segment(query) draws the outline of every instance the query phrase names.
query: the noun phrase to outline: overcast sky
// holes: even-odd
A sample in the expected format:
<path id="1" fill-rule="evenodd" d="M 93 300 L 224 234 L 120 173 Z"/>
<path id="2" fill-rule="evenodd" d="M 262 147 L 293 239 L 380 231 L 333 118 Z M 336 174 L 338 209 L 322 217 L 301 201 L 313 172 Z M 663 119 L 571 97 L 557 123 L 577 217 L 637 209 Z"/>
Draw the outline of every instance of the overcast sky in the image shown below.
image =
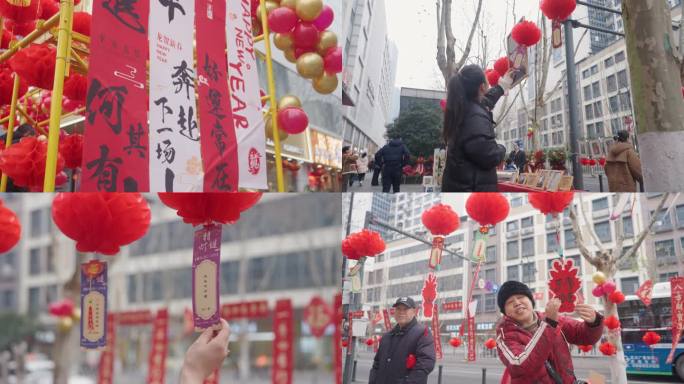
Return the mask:
<path id="1" fill-rule="evenodd" d="M 399 57 L 395 86 L 437 89 L 443 88 L 443 81 L 436 63 L 436 0 L 385 0 L 389 37 L 397 45 Z M 505 52 L 503 43 L 513 24 L 512 9 L 515 2 L 516 16 L 537 20 L 539 0 L 484 0 L 482 16 L 489 43 L 489 58 L 496 59 Z M 471 24 L 474 19 L 477 4 L 476 0 L 453 0 L 452 24 L 457 42 L 457 58 L 461 56 L 458 47 L 464 45 Z M 480 50 L 475 46 L 470 56 L 476 56 Z"/>

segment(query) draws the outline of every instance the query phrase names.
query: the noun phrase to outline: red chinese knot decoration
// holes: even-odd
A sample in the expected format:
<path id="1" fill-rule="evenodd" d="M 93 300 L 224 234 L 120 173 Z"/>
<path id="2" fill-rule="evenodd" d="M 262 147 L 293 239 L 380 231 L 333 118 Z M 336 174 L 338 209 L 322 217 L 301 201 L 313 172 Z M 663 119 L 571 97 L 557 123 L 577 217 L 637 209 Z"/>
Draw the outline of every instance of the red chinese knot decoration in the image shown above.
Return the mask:
<path id="1" fill-rule="evenodd" d="M 611 356 L 614 355 L 617 351 L 617 347 L 616 349 L 615 345 L 610 342 L 605 342 L 600 345 L 599 349 L 601 353 L 607 356 Z"/>
<path id="2" fill-rule="evenodd" d="M 619 320 L 616 316 L 612 315 L 607 317 L 604 320 L 604 324 L 608 329 L 613 330 L 620 328 L 621 325 Z"/>
<path id="3" fill-rule="evenodd" d="M 313 336 L 319 338 L 323 336 L 326 328 L 333 322 L 333 314 L 331 309 L 323 299 L 317 296 L 312 298 L 308 305 L 304 310 L 304 318 L 309 326 Z"/>

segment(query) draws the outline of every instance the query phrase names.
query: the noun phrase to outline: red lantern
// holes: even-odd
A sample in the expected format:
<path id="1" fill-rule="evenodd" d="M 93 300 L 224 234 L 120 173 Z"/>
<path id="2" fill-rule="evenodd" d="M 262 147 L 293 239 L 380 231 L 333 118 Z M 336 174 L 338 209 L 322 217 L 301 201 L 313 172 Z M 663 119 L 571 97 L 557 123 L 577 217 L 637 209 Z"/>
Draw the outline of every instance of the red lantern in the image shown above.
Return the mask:
<path id="1" fill-rule="evenodd" d="M 22 138 L 19 143 L 15 144 L 3 151 L 0 155 L 0 170 L 11 178 L 16 186 L 29 188 L 33 192 L 42 191 L 45 174 L 45 167 L 47 152 L 47 142 L 32 136 Z M 64 166 L 64 159 L 58 154 L 56 174 L 60 173 Z"/>
<path id="2" fill-rule="evenodd" d="M 597 161 L 594 159 L 589 159 L 589 165 L 591 166 L 595 166 L 597 165 Z"/>
<path id="3" fill-rule="evenodd" d="M 44 20 L 48 19 L 59 12 L 59 2 L 52 0 L 41 0 L 41 14 L 39 18 Z"/>
<path id="4" fill-rule="evenodd" d="M 347 341 L 349 340 L 345 339 L 341 341 L 341 344 L 343 348 L 349 347 L 348 346 L 349 342 Z"/>
<path id="5" fill-rule="evenodd" d="M 449 344 L 453 347 L 457 348 L 462 344 L 462 340 L 461 339 L 457 337 L 454 337 L 449 340 Z"/>
<path id="6" fill-rule="evenodd" d="M 278 111 L 278 118 L 279 128 L 289 134 L 299 134 L 307 129 L 309 122 L 308 117 L 306 113 L 301 107 L 288 107 Z"/>
<path id="7" fill-rule="evenodd" d="M 0 200 L 0 254 L 7 252 L 13 248 L 19 241 L 21 234 L 21 227 L 20 222 L 16 214 L 10 209 L 4 205 L 2 200 Z"/>
<path id="8" fill-rule="evenodd" d="M 73 31 L 81 34 L 86 36 L 90 36 L 91 23 L 92 17 L 89 13 L 85 12 L 74 12 L 73 17 L 73 28 L 72 26 Z"/>
<path id="9" fill-rule="evenodd" d="M 530 204 L 541 212 L 546 215 L 549 214 L 557 215 L 563 212 L 566 207 L 571 203 L 574 197 L 574 192 L 535 192 L 528 195 Z"/>
<path id="10" fill-rule="evenodd" d="M 9 31 L 5 30 L 2 31 L 2 36 L 0 42 L 0 49 L 8 49 L 9 47 L 10 42 L 14 39 L 13 33 Z"/>
<path id="11" fill-rule="evenodd" d="M 342 50 L 339 46 L 333 49 L 330 49 L 324 58 L 324 67 L 325 71 L 329 74 L 334 74 L 341 73 L 343 68 L 342 61 Z"/>
<path id="12" fill-rule="evenodd" d="M 552 20 L 562 21 L 570 17 L 576 8 L 576 0 L 542 0 L 540 7 L 544 15 L 548 18 Z"/>
<path id="13" fill-rule="evenodd" d="M 449 205 L 443 204 L 438 204 L 423 212 L 421 219 L 424 226 L 434 235 L 441 235 L 445 236 L 455 231 L 460 225 L 460 221 L 459 217 L 452 209 Z"/>
<path id="14" fill-rule="evenodd" d="M 12 34 L 20 36 L 26 36 L 32 32 L 36 27 L 36 20 L 29 21 L 22 23 L 16 23 L 10 20 L 5 20 L 4 25 L 4 29 L 12 32 Z"/>
<path id="15" fill-rule="evenodd" d="M 535 45 L 540 41 L 541 37 L 541 31 L 534 22 L 523 20 L 514 27 L 512 31 L 512 37 L 514 41 L 523 46 L 529 47 Z"/>
<path id="16" fill-rule="evenodd" d="M 12 68 L 5 62 L 0 63 L 0 105 L 6 105 L 11 104 L 12 95 L 14 78 Z M 28 90 L 28 84 L 20 79 L 18 97 L 23 96 Z"/>
<path id="17" fill-rule="evenodd" d="M 358 260 L 364 257 L 373 257 L 383 252 L 384 252 L 386 245 L 380 234 L 374 231 L 366 229 L 361 230 L 363 231 L 353 233 L 346 237 L 342 242 L 342 251 L 345 256 L 352 260 Z"/>
<path id="18" fill-rule="evenodd" d="M 592 351 L 593 349 L 593 345 L 578 345 L 578 348 L 583 352 L 587 353 Z"/>
<path id="19" fill-rule="evenodd" d="M 61 317 L 72 317 L 75 307 L 73 301 L 69 299 L 64 299 L 59 301 L 48 304 L 48 311 L 52 316 Z"/>
<path id="20" fill-rule="evenodd" d="M 20 24 L 35 20 L 39 17 L 40 1 L 38 0 L 29 0 L 27 5 L 25 1 L 0 0 L 0 16 Z"/>
<path id="21" fill-rule="evenodd" d="M 607 317 L 604 320 L 604 324 L 608 329 L 613 330 L 620 328 L 621 325 L 619 320 L 616 316 L 612 315 Z"/>
<path id="22" fill-rule="evenodd" d="M 615 304 L 621 304 L 625 299 L 625 295 L 620 291 L 616 290 L 608 296 L 609 301 L 610 301 Z"/>
<path id="23" fill-rule="evenodd" d="M 643 342 L 650 347 L 660 342 L 661 338 L 661 337 L 658 333 L 651 331 L 647 331 L 649 332 L 646 332 L 642 339 Z"/>
<path id="24" fill-rule="evenodd" d="M 75 133 L 60 138 L 59 145 L 59 152 L 64 159 L 66 168 L 74 169 L 80 167 L 82 162 L 83 146 L 83 142 L 84 140 L 83 135 Z"/>
<path id="25" fill-rule="evenodd" d="M 282 6 L 275 9 L 268 14 L 268 23 L 269 27 L 273 32 L 278 33 L 288 33 L 292 31 L 297 24 L 298 20 L 297 15 L 295 11 L 285 6 Z"/>
<path id="26" fill-rule="evenodd" d="M 311 49 L 315 48 L 319 41 L 319 31 L 311 22 L 299 21 L 295 27 L 292 33 L 292 37 L 294 42 L 295 47 L 300 48 Z"/>
<path id="27" fill-rule="evenodd" d="M 485 347 L 490 350 L 495 348 L 496 346 L 496 342 L 493 338 L 489 338 L 485 343 Z"/>
<path id="28" fill-rule="evenodd" d="M 63 94 L 71 100 L 79 102 L 85 103 L 86 99 L 87 91 L 87 77 L 80 74 L 74 73 L 65 79 L 64 84 Z"/>
<path id="29" fill-rule="evenodd" d="M 409 354 L 409 355 L 406 360 L 406 367 L 407 369 L 411 369 L 414 368 L 417 362 L 416 356 L 413 354 Z"/>
<path id="30" fill-rule="evenodd" d="M 616 347 L 610 342 L 605 342 L 600 345 L 599 349 L 603 354 L 607 356 L 611 356 L 615 354 L 617 351 Z"/>
<path id="31" fill-rule="evenodd" d="M 374 342 L 373 338 L 367 338 L 365 342 L 366 345 L 371 346 L 375 343 Z"/>
<path id="32" fill-rule="evenodd" d="M 262 193 L 258 192 L 233 192 L 229 193 L 159 193 L 159 197 L 164 204 L 173 209 L 177 210 L 178 216 L 182 217 L 184 222 L 194 226 L 202 224 L 206 224 L 214 222 L 225 224 L 231 224 L 235 222 L 240 218 L 240 214 L 253 206 L 260 200 Z"/>
<path id="33" fill-rule="evenodd" d="M 489 225 L 493 226 L 505 219 L 508 215 L 510 208 L 508 200 L 500 193 L 472 193 L 469 197 L 466 203 L 466 210 L 469 216 L 478 222 L 481 226 L 485 226 Z"/>
<path id="34" fill-rule="evenodd" d="M 76 242 L 76 249 L 80 252 L 95 252 L 107 255 L 116 255 L 122 246 L 132 243 L 146 234 L 150 224 L 151 214 L 150 208 L 142 194 L 138 193 L 81 193 L 58 193 L 52 203 L 52 218 L 59 229 L 68 237 Z"/>
<path id="35" fill-rule="evenodd" d="M 494 64 L 494 70 L 498 73 L 500 77 L 505 75 L 508 71 L 510 66 L 510 61 L 508 57 L 502 57 L 497 60 Z"/>
<path id="36" fill-rule="evenodd" d="M 488 82 L 491 87 L 498 85 L 501 76 L 499 74 L 496 70 L 492 70 L 490 69 L 485 72 L 486 77 Z"/>
<path id="37" fill-rule="evenodd" d="M 10 64 L 13 70 L 20 75 L 21 79 L 26 81 L 29 85 L 44 89 L 51 90 L 53 86 L 56 55 L 56 48 L 50 44 L 44 43 L 42 44 L 32 44 L 25 48 L 18 51 L 10 60 Z"/>

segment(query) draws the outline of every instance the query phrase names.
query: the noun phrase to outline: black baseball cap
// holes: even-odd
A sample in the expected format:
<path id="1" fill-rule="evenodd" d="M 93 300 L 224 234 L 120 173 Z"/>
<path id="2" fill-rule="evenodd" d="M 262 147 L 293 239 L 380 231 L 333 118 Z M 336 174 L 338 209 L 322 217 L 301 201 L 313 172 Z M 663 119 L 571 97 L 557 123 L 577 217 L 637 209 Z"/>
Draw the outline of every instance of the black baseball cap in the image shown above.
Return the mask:
<path id="1" fill-rule="evenodd" d="M 399 297 L 393 306 L 393 307 L 397 307 L 399 305 L 404 305 L 410 308 L 416 308 L 416 305 L 413 299 L 409 297 Z"/>

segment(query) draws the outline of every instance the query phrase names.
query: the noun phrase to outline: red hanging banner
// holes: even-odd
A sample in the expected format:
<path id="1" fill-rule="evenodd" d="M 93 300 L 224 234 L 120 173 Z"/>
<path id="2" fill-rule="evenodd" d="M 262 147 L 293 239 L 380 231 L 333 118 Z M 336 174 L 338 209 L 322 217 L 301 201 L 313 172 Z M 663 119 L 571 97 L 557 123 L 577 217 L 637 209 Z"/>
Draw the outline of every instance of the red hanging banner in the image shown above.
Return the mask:
<path id="1" fill-rule="evenodd" d="M 198 81 L 200 129 L 202 139 L 201 144 L 202 161 L 204 170 L 204 192 L 221 192 L 236 191 L 238 187 L 238 168 L 237 145 L 227 79 L 228 68 L 226 52 L 227 48 L 226 23 L 226 0 L 198 0 L 196 4 L 196 38 Z"/>
<path id="2" fill-rule="evenodd" d="M 439 317 L 438 319 L 439 306 L 435 303 L 433 312 L 432 323 L 433 338 L 435 347 L 435 351 L 436 359 L 442 359 L 443 356 L 441 343 L 440 330 Z"/>
<path id="3" fill-rule="evenodd" d="M 105 348 L 101 353 L 98 371 L 98 384 L 113 384 L 113 366 L 114 360 L 115 336 L 116 327 L 114 314 L 107 314 L 107 327 L 106 325 L 107 343 Z"/>
<path id="4" fill-rule="evenodd" d="M 640 299 L 646 306 L 650 306 L 652 294 L 653 284 L 652 280 L 647 280 L 639 287 L 636 293 L 636 294 Z"/>
<path id="5" fill-rule="evenodd" d="M 273 319 L 273 328 L 275 335 L 273 343 L 273 355 L 272 384 L 292 384 L 293 370 L 293 315 L 292 302 L 288 299 L 276 301 Z"/>
<path id="6" fill-rule="evenodd" d="M 254 301 L 235 303 L 226 303 L 221 306 L 221 317 L 227 320 L 230 320 L 246 318 L 251 319 L 268 317 L 269 314 L 268 303 L 265 299 L 258 301 Z"/>
<path id="7" fill-rule="evenodd" d="M 120 312 L 116 313 L 117 325 L 140 325 L 149 324 L 153 322 L 152 312 L 148 310 L 139 310 L 137 311 L 130 311 Z"/>
<path id="8" fill-rule="evenodd" d="M 335 370 L 336 384 L 342 384 L 342 350 L 341 346 L 342 338 L 342 322 L 343 318 L 342 307 L 342 293 L 335 294 L 334 305 L 334 313 L 333 317 L 335 326 L 333 340 L 333 350 L 335 365 Z"/>
<path id="9" fill-rule="evenodd" d="M 165 381 L 165 373 L 166 369 L 165 364 L 168 346 L 168 313 L 167 309 L 161 309 L 157 311 L 157 315 L 153 324 L 152 343 L 149 355 L 149 368 L 147 380 L 147 384 L 163 384 Z"/>
<path id="10" fill-rule="evenodd" d="M 475 324 L 475 320 L 474 316 L 469 316 L 468 321 L 468 361 L 476 361 L 476 345 Z"/>
<path id="11" fill-rule="evenodd" d="M 94 1 L 93 5 L 88 78 L 88 91 L 86 99 L 85 128 L 81 186 L 80 191 L 137 192 L 149 192 L 149 131 L 147 119 L 146 63 L 148 58 L 148 35 L 149 1 L 137 1 L 112 4 L 106 1 Z"/>
<path id="12" fill-rule="evenodd" d="M 389 313 L 387 309 L 383 309 L 383 316 L 385 328 L 387 331 L 391 330 L 391 326 L 390 317 Z"/>
<path id="13" fill-rule="evenodd" d="M 682 331 L 684 330 L 684 277 L 675 277 L 670 279 L 671 289 L 671 302 L 672 324 L 672 332 L 673 336 L 672 343 L 672 348 L 666 360 L 667 364 L 672 363 L 675 351 L 682 335 Z"/>
<path id="14" fill-rule="evenodd" d="M 442 311 L 448 312 L 449 311 L 460 311 L 463 309 L 463 305 L 462 301 L 456 301 L 452 302 L 448 302 L 442 303 Z"/>

